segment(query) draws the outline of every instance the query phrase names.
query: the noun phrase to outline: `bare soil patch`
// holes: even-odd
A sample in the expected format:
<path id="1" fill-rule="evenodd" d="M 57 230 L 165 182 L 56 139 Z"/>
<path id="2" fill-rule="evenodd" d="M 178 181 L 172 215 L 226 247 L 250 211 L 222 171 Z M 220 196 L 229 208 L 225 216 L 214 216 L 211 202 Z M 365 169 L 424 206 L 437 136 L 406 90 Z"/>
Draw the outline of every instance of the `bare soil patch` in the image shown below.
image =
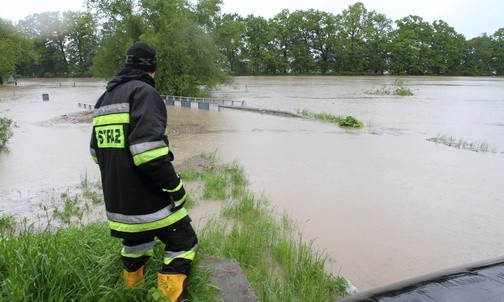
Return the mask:
<path id="1" fill-rule="evenodd" d="M 62 115 L 45 122 L 43 123 L 49 126 L 51 125 L 64 124 L 83 124 L 92 122 L 93 115 L 93 111 L 81 111 Z M 205 132 L 204 126 L 196 124 L 180 124 L 175 120 L 171 120 L 169 126 L 169 134 L 173 135 L 194 134 L 200 134 Z"/>

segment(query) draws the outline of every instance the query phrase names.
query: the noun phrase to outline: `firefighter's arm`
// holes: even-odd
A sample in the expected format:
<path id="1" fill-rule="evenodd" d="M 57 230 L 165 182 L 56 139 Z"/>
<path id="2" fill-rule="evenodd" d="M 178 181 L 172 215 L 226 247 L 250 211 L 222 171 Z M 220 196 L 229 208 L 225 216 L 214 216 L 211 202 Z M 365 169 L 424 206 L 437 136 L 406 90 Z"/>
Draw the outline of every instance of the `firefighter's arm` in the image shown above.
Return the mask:
<path id="1" fill-rule="evenodd" d="M 97 150 L 97 142 L 94 129 L 93 129 L 90 142 L 90 154 L 93 161 L 97 164 L 99 163 L 96 150 Z"/>
<path id="2" fill-rule="evenodd" d="M 177 206 L 181 206 L 185 200 L 186 194 L 182 181 L 177 174 L 172 164 L 173 155 L 170 151 L 165 134 L 167 121 L 166 112 L 166 108 L 159 94 L 148 91 L 140 91 L 135 95 L 138 99 L 130 109 L 131 123 L 130 133 L 128 137 L 130 151 L 134 164 L 144 172 L 149 178 L 153 182 L 165 192 L 169 194 L 172 201 Z"/>

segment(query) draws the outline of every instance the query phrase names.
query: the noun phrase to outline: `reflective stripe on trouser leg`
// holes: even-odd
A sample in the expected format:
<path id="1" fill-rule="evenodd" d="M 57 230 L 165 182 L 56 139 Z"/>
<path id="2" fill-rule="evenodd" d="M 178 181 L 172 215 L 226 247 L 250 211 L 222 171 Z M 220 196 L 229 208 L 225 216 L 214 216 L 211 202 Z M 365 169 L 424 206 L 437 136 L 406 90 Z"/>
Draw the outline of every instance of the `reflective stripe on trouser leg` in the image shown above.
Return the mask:
<path id="1" fill-rule="evenodd" d="M 147 256 L 149 257 L 153 255 L 155 241 L 151 241 L 151 242 L 144 243 L 139 245 L 131 246 L 129 246 L 123 245 L 123 249 L 121 251 L 121 256 L 131 258 L 139 258 Z"/>
<path id="2" fill-rule="evenodd" d="M 194 247 L 187 251 L 180 251 L 176 252 L 172 251 L 166 251 L 165 254 L 164 261 L 164 265 L 168 265 L 174 261 L 174 260 L 181 259 L 192 261 L 194 260 L 196 254 L 197 244 Z"/>
<path id="3" fill-rule="evenodd" d="M 121 251 L 122 260 L 123 266 L 126 270 L 130 272 L 135 271 L 140 267 L 144 265 L 153 254 L 154 252 L 153 247 L 154 249 L 154 242 L 153 240 L 150 242 L 143 243 L 136 245 L 123 245 L 123 249 Z"/>

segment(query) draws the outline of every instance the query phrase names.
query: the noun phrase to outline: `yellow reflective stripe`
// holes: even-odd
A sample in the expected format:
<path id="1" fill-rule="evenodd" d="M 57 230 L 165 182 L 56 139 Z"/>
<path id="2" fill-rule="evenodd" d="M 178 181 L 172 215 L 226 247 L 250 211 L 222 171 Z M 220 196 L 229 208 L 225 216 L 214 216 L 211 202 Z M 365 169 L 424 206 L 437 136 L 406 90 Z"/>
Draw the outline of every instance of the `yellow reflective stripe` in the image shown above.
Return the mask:
<path id="1" fill-rule="evenodd" d="M 160 220 L 155 221 L 151 222 L 134 224 L 127 224 L 113 221 L 109 220 L 108 223 L 110 229 L 121 232 L 132 233 L 136 233 L 158 229 L 168 226 L 178 221 L 188 215 L 186 208 L 181 208 L 181 209 L 170 215 Z"/>
<path id="2" fill-rule="evenodd" d="M 160 157 L 168 154 L 170 148 L 166 147 L 161 147 L 163 148 L 159 148 L 140 153 L 136 155 L 133 156 L 134 163 L 138 166 L 145 163 Z"/>
<path id="3" fill-rule="evenodd" d="M 93 126 L 97 126 L 113 124 L 129 124 L 130 122 L 130 117 L 129 113 L 117 113 L 115 114 L 111 114 L 100 116 L 93 117 Z"/>
<path id="4" fill-rule="evenodd" d="M 179 206 L 185 201 L 187 194 L 186 192 L 181 199 L 180 197 L 180 199 L 175 201 L 174 199 L 175 206 Z"/>
<path id="5" fill-rule="evenodd" d="M 163 191 L 171 193 L 178 191 L 182 188 L 183 184 L 182 180 L 180 178 L 179 181 L 179 185 L 173 189 L 169 190 L 171 189 L 163 189 Z"/>
<path id="6" fill-rule="evenodd" d="M 165 257 L 163 262 L 166 265 L 173 261 L 175 259 L 181 259 L 194 260 L 196 253 L 195 251 L 188 251 L 184 253 L 176 256 L 176 257 L 173 258 Z"/>
<path id="7" fill-rule="evenodd" d="M 121 252 L 121 256 L 132 258 L 138 258 L 146 256 L 150 256 L 152 257 L 154 253 L 154 250 L 150 250 L 146 251 L 143 253 L 126 253 L 123 247 L 123 249 Z"/>
<path id="8" fill-rule="evenodd" d="M 99 159 L 95 156 L 91 156 L 94 162 L 97 164 L 99 163 L 98 160 Z"/>

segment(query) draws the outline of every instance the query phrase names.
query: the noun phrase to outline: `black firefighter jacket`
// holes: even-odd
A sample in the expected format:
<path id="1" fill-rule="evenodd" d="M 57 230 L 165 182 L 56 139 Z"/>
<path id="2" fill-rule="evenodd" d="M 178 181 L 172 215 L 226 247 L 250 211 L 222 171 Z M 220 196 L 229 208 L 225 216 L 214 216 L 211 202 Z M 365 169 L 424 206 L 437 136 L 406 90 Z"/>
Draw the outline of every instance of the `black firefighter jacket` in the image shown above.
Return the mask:
<path id="1" fill-rule="evenodd" d="M 136 238 L 158 234 L 178 222 L 191 221 L 183 205 L 186 195 L 183 185 L 172 164 L 173 156 L 169 148 L 167 133 L 167 116 L 166 107 L 160 95 L 155 89 L 155 82 L 148 74 L 140 70 L 126 68 L 117 74 L 115 78 L 108 83 L 106 90 L 96 103 L 93 116 L 93 130 L 90 145 L 90 152 L 95 162 L 99 164 L 100 169 L 108 223 L 113 236 L 124 238 Z"/>

